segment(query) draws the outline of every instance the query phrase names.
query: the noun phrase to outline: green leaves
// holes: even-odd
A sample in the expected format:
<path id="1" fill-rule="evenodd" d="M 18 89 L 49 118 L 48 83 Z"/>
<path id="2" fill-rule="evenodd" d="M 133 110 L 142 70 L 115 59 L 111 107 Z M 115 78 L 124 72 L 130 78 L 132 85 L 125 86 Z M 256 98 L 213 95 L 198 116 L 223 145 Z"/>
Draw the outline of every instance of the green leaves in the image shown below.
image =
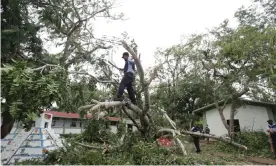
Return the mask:
<path id="1" fill-rule="evenodd" d="M 29 67 L 27 62 L 21 61 L 8 65 L 10 70 L 6 70 L 1 76 L 1 97 L 7 100 L 2 105 L 3 111 L 7 111 L 11 114 L 14 119 L 18 121 L 22 121 L 24 125 L 28 128 L 35 119 L 39 109 L 44 108 L 50 107 L 52 102 L 58 97 L 59 90 L 58 81 L 63 77 L 57 77 L 55 73 L 46 75 L 42 75 L 38 72 L 35 72 Z"/>

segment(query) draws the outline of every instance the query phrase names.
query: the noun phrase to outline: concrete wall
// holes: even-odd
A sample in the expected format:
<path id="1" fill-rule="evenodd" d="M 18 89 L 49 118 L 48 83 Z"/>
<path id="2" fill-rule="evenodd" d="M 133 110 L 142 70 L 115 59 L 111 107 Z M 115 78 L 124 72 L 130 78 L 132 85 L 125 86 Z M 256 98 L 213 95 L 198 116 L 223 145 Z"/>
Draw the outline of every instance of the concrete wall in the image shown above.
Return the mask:
<path id="1" fill-rule="evenodd" d="M 236 114 L 235 115 L 235 119 L 239 119 L 240 128 L 241 130 L 248 129 L 253 130 L 266 130 L 267 126 L 268 115 L 266 107 L 257 106 L 249 105 L 245 105 L 247 106 L 243 106 L 238 109 Z M 206 111 L 206 124 L 208 124 L 210 129 L 211 134 L 219 135 L 220 136 L 228 133 L 224 126 L 221 120 L 218 110 L 215 108 L 208 111 Z M 230 104 L 228 104 L 224 110 L 224 115 L 226 120 L 228 120 L 230 116 Z"/>

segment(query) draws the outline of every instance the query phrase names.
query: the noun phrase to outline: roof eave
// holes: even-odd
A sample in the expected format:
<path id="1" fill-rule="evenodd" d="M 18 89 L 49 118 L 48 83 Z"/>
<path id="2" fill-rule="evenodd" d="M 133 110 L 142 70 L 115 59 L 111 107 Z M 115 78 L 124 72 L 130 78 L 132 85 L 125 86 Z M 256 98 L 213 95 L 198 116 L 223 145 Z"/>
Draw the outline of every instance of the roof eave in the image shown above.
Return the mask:
<path id="1" fill-rule="evenodd" d="M 256 105 L 269 106 L 276 106 L 276 103 L 261 102 L 257 101 L 253 101 L 245 99 L 239 99 L 241 100 L 248 104 L 254 105 L 258 104 Z M 215 106 L 216 108 L 215 103 L 205 106 L 193 111 L 192 113 L 195 114 L 201 113 L 208 110 L 209 109 L 215 108 Z M 224 103 L 224 100 L 220 101 L 217 103 L 220 105 Z M 230 100 L 227 103 L 228 105 L 231 101 Z"/>

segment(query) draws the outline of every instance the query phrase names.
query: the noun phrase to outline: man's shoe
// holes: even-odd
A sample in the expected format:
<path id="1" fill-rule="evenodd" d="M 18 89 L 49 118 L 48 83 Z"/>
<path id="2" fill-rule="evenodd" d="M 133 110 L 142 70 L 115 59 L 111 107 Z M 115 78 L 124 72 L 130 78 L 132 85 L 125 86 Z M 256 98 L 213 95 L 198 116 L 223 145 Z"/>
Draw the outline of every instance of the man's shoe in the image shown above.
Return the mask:
<path id="1" fill-rule="evenodd" d="M 116 97 L 115 96 L 114 101 L 123 101 L 123 97 Z"/>

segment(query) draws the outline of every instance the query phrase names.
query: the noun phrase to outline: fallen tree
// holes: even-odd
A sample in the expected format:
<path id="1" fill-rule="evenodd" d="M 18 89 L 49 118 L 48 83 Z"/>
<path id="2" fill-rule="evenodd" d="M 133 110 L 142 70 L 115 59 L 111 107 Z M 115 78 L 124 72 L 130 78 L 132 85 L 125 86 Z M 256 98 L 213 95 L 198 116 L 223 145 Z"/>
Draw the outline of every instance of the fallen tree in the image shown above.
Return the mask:
<path id="1" fill-rule="evenodd" d="M 136 64 L 139 77 L 140 85 L 139 93 L 143 93 L 144 99 L 144 104 L 137 106 L 133 104 L 128 100 L 120 101 L 116 101 L 100 102 L 93 99 L 89 105 L 83 106 L 79 108 L 79 111 L 85 111 L 85 109 L 87 113 L 95 114 L 96 112 L 100 113 L 102 109 L 106 109 L 112 107 L 122 107 L 124 113 L 132 120 L 134 124 L 144 137 L 149 137 L 151 130 L 151 128 L 155 127 L 152 118 L 150 114 L 150 103 L 149 86 L 152 81 L 156 77 L 157 73 L 155 68 L 153 73 L 148 80 L 146 80 L 143 68 L 141 64 L 140 59 L 137 55 L 137 45 L 133 42 L 134 47 L 132 48 L 123 40 L 122 45 L 132 56 Z M 183 134 L 178 130 L 176 125 L 174 121 L 172 121 L 165 111 L 162 110 L 163 117 L 170 123 L 171 129 L 166 128 L 160 129 L 157 133 L 157 135 L 167 132 L 172 134 L 174 139 L 184 155 L 187 155 L 184 144 L 180 140 L 178 137 L 184 134 L 187 135 L 197 135 L 196 133 L 185 131 L 182 132 Z M 202 135 L 198 135 L 216 139 L 244 149 L 248 149 L 245 146 L 229 141 L 219 137 L 204 134 Z M 126 112 L 131 111 L 139 117 L 139 124 L 131 115 Z M 91 146 L 82 145 L 84 146 L 92 148 Z"/>

